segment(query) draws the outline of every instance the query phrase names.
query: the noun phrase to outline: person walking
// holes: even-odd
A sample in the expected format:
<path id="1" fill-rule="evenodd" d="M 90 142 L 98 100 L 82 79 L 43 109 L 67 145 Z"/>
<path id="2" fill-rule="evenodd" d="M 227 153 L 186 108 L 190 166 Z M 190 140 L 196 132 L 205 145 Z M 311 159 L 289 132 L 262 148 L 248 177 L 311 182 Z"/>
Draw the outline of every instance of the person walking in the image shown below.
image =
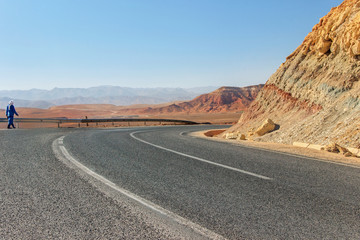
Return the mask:
<path id="1" fill-rule="evenodd" d="M 8 127 L 6 128 L 11 129 L 11 125 L 13 128 L 17 128 L 14 125 L 13 121 L 14 119 L 14 115 L 15 113 L 18 117 L 19 116 L 15 109 L 13 100 L 12 99 L 9 103 L 9 104 L 6 109 L 6 115 L 8 119 Z"/>

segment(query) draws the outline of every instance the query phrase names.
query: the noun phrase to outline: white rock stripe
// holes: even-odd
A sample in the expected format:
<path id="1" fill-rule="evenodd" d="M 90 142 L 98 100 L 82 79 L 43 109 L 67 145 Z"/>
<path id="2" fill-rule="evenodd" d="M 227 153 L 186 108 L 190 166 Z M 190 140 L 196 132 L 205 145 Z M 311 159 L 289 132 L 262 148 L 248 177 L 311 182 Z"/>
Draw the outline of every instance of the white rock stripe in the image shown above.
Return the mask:
<path id="1" fill-rule="evenodd" d="M 170 152 L 186 157 L 203 162 L 216 166 L 231 170 L 255 177 L 265 180 L 272 180 L 274 179 L 265 176 L 254 173 L 236 168 L 229 166 L 217 163 L 201 158 L 183 153 L 173 150 L 154 144 L 151 143 L 134 136 L 134 134 L 142 132 L 146 132 L 144 131 L 137 131 L 130 134 L 131 137 L 139 141 L 154 147 Z"/>
<path id="2" fill-rule="evenodd" d="M 88 175 L 99 181 L 116 191 L 135 201 L 157 213 L 169 218 L 174 221 L 182 225 L 191 229 L 204 237 L 209 239 L 220 240 L 225 240 L 226 238 L 214 232 L 188 220 L 151 202 L 132 193 L 120 187 L 114 183 L 83 165 L 72 156 L 63 145 L 64 135 L 53 142 L 53 150 L 58 157 L 60 153 L 72 164 L 77 168 Z"/>

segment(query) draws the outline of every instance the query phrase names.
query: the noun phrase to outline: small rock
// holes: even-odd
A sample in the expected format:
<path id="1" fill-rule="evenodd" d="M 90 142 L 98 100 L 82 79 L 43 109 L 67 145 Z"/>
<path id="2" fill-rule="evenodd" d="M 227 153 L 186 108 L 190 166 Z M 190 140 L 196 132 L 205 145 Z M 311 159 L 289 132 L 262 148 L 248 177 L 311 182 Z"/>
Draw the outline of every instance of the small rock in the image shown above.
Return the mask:
<path id="1" fill-rule="evenodd" d="M 346 157 L 352 157 L 354 155 L 352 153 L 348 152 L 343 155 Z"/>
<path id="2" fill-rule="evenodd" d="M 246 136 L 243 134 L 239 134 L 237 138 L 237 140 L 246 140 Z"/>

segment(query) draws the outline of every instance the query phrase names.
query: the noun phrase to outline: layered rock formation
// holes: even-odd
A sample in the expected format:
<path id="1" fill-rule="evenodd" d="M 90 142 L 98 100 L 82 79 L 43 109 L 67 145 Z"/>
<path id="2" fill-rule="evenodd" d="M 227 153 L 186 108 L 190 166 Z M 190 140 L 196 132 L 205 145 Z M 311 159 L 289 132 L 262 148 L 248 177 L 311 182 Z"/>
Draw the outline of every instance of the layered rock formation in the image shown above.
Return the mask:
<path id="1" fill-rule="evenodd" d="M 240 87 L 222 87 L 208 94 L 201 95 L 190 101 L 170 105 L 158 108 L 148 108 L 143 110 L 142 114 L 186 113 L 208 113 L 231 112 L 235 112 L 242 111 L 248 108 L 253 100 L 257 97 L 257 95 L 264 85 L 260 83 L 260 85 L 238 88 Z"/>
<path id="2" fill-rule="evenodd" d="M 352 147 L 358 147 L 360 142 L 360 12 L 360 0 L 345 0 L 341 5 L 331 10 L 329 14 L 321 19 L 308 35 L 300 46 L 295 50 L 269 79 L 257 98 L 250 107 L 241 117 L 238 124 L 232 127 L 229 131 L 236 132 L 236 131 L 245 132 L 249 129 L 258 127 L 265 119 L 270 118 L 280 125 L 280 129 L 262 137 L 258 140 L 288 143 L 299 141 L 326 144 L 337 142 L 342 145 Z"/>

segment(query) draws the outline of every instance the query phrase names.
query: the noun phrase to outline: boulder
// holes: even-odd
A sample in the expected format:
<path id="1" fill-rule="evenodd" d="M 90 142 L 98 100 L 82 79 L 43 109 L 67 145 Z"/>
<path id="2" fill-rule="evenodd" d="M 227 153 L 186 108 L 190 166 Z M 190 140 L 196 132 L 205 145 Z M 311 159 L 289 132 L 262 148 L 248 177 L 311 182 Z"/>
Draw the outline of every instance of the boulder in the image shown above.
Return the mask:
<path id="1" fill-rule="evenodd" d="M 263 123 L 255 132 L 258 136 L 262 136 L 274 130 L 276 127 L 275 123 L 270 119 L 266 119 Z"/>
<path id="2" fill-rule="evenodd" d="M 305 148 L 309 147 L 310 144 L 308 143 L 297 142 L 293 142 L 293 146 L 301 147 Z"/>
<path id="3" fill-rule="evenodd" d="M 333 41 L 327 40 L 326 41 L 323 37 L 319 42 L 317 48 L 317 49 L 321 54 L 325 54 L 326 53 L 330 50 L 332 42 Z"/>
<path id="4" fill-rule="evenodd" d="M 233 133 L 235 132 L 231 133 L 226 133 L 225 138 L 226 139 L 237 139 L 237 138 L 239 134 L 238 132 Z"/>
<path id="5" fill-rule="evenodd" d="M 325 147 L 325 150 L 329 152 L 335 153 L 339 153 L 340 152 L 338 148 L 340 146 L 334 142 L 330 144 Z"/>
<path id="6" fill-rule="evenodd" d="M 347 157 L 356 157 L 356 155 L 350 152 L 348 149 L 341 146 L 336 143 L 334 143 L 334 142 L 330 144 L 325 147 L 325 150 L 329 152 L 335 153 L 339 153 Z"/>

